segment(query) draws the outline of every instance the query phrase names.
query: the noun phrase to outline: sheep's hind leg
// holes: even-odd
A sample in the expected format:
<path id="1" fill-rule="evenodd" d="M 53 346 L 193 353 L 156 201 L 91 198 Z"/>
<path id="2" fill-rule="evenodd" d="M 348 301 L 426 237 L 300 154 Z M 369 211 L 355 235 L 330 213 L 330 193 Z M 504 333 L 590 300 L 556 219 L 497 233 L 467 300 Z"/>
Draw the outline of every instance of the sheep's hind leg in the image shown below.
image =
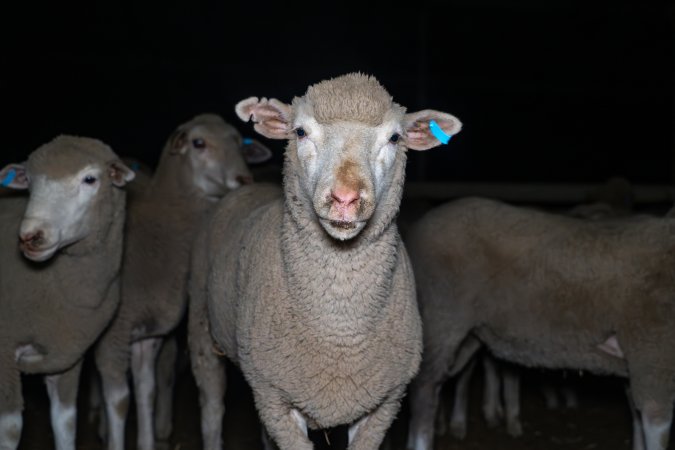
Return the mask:
<path id="1" fill-rule="evenodd" d="M 468 401 L 470 384 L 476 363 L 475 358 L 466 366 L 458 376 L 455 385 L 455 392 L 451 417 L 450 422 L 450 429 L 453 436 L 458 439 L 464 439 L 466 435 L 467 429 Z"/>
<path id="2" fill-rule="evenodd" d="M 522 425 L 520 419 L 520 378 L 518 368 L 508 365 L 502 369 L 503 377 L 503 389 L 505 416 L 507 431 L 512 437 L 518 437 L 522 435 Z"/>
<path id="3" fill-rule="evenodd" d="M 443 382 L 449 377 L 454 376 L 462 370 L 481 346 L 480 341 L 469 335 L 464 342 L 450 343 L 444 346 L 444 351 L 440 354 L 433 354 L 427 351 L 423 359 L 419 373 L 410 386 L 410 419 L 407 446 L 407 450 L 429 450 L 433 448 L 434 426 L 434 421 L 439 401 L 440 392 Z M 457 334 L 464 337 L 466 334 Z"/>
<path id="4" fill-rule="evenodd" d="M 154 450 L 154 404 L 156 392 L 156 374 L 155 367 L 159 351 L 162 343 L 162 339 L 157 337 L 153 337 L 134 342 L 131 346 L 131 365 L 133 377 L 135 400 L 136 400 L 138 429 L 137 436 L 137 445 L 139 450 Z"/>
<path id="5" fill-rule="evenodd" d="M 52 428 L 54 433 L 55 445 L 56 450 L 75 450 L 75 445 L 77 418 L 77 405 L 76 405 L 80 373 L 81 371 L 82 361 L 80 361 L 74 366 L 61 374 L 48 375 L 44 378 L 50 402 L 50 412 Z"/>

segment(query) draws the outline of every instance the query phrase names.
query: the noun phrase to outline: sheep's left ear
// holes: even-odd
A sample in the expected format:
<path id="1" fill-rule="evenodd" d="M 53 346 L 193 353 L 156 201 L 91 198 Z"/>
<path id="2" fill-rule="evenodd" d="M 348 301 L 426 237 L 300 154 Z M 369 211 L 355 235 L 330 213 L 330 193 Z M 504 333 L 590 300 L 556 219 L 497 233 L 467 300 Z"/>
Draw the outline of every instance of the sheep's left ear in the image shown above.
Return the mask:
<path id="1" fill-rule="evenodd" d="M 442 144 L 438 137 L 444 138 L 443 134 L 450 137 L 458 133 L 462 127 L 461 121 L 454 116 L 443 112 L 432 110 L 423 110 L 417 112 L 406 114 L 403 122 L 405 130 L 404 140 L 405 144 L 409 149 L 416 150 L 426 150 Z M 429 125 L 433 120 L 440 130 L 436 130 L 439 135 L 435 134 Z"/>
<path id="2" fill-rule="evenodd" d="M 25 166 L 21 164 L 9 164 L 0 170 L 0 187 L 6 187 L 19 190 L 24 190 L 28 188 L 29 184 Z"/>
<path id="3" fill-rule="evenodd" d="M 124 186 L 128 182 L 132 181 L 135 177 L 135 173 L 120 160 L 114 160 L 108 163 L 108 172 L 112 182 L 114 186 L 120 187 Z"/>
<path id="4" fill-rule="evenodd" d="M 242 144 L 242 150 L 245 161 L 249 164 L 256 164 L 264 162 L 272 158 L 273 154 L 269 148 L 257 140 L 249 138 L 244 138 Z"/>

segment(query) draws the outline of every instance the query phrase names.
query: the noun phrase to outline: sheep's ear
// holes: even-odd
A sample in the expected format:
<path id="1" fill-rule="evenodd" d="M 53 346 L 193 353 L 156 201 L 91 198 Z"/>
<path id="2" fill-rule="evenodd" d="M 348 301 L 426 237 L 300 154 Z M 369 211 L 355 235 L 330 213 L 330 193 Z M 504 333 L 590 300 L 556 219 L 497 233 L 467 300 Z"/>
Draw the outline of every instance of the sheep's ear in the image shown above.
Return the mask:
<path id="1" fill-rule="evenodd" d="M 424 110 L 404 115 L 404 125 L 405 131 L 404 142 L 409 149 L 416 150 L 426 150 L 437 146 L 443 143 L 442 140 L 447 141 L 452 136 L 458 133 L 462 127 L 461 121 L 454 116 L 443 112 L 432 110 Z M 437 127 L 434 134 L 431 124 L 432 120 Z"/>
<path id="2" fill-rule="evenodd" d="M 128 182 L 132 181 L 135 177 L 135 173 L 120 160 L 114 160 L 108 163 L 108 172 L 112 182 L 114 186 L 120 187 L 124 186 Z"/>
<path id="3" fill-rule="evenodd" d="M 187 143 L 187 133 L 185 129 L 179 127 L 173 132 L 168 141 L 169 153 L 173 155 L 179 154 L 181 155 L 185 154 L 188 148 Z"/>
<path id="4" fill-rule="evenodd" d="M 9 164 L 0 171 L 0 187 L 6 187 L 19 190 L 23 190 L 27 189 L 29 185 L 27 176 L 25 166 L 21 164 Z"/>
<path id="5" fill-rule="evenodd" d="M 264 162 L 272 158 L 273 154 L 269 148 L 257 140 L 249 138 L 243 138 L 242 150 L 245 161 L 250 164 L 256 164 Z"/>
<path id="6" fill-rule="evenodd" d="M 276 99 L 272 99 L 251 97 L 237 103 L 235 110 L 239 118 L 245 122 L 252 120 L 254 123 L 254 128 L 257 132 L 266 137 L 272 139 L 288 139 L 291 133 L 291 107 Z"/>

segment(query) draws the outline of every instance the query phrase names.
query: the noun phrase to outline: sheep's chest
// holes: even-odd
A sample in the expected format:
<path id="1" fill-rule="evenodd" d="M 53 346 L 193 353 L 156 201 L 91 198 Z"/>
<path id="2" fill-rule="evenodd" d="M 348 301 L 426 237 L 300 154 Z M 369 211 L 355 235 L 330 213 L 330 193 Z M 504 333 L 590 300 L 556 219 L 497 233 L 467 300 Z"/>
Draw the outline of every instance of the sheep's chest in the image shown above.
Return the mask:
<path id="1" fill-rule="evenodd" d="M 309 419 L 311 425 L 322 428 L 351 423 L 376 408 L 392 388 L 388 380 L 386 363 L 368 344 L 368 336 L 337 336 L 328 334 L 316 335 L 312 329 L 299 326 L 293 330 L 297 332 L 292 337 L 287 334 L 269 335 L 257 341 L 253 346 L 252 362 L 258 374 L 272 386 L 281 391 L 282 397 Z"/>

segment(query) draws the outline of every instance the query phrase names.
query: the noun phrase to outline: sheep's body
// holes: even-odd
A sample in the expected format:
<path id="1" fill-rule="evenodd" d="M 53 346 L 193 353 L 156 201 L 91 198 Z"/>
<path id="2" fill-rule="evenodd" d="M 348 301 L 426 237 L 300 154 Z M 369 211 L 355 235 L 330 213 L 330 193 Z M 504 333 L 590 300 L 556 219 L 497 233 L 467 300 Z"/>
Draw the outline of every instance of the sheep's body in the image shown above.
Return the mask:
<path id="1" fill-rule="evenodd" d="M 396 140 L 386 143 L 406 117 L 374 79 L 354 74 L 313 85 L 304 98 L 296 98 L 292 107 L 275 100 L 252 98 L 239 103 L 237 113 L 245 120 L 253 116 L 257 130 L 268 137 L 289 138 L 293 129 L 307 127 L 288 143 L 284 173 L 284 199 L 268 187 L 246 187 L 223 200 L 195 250 L 189 325 L 193 369 L 201 391 L 204 446 L 208 449 L 220 448 L 220 423 L 223 411 L 224 375 L 211 341 L 240 367 L 253 390 L 256 405 L 266 429 L 282 450 L 311 449 L 306 430 L 349 424 L 350 449 L 377 449 L 398 408 L 408 382 L 416 373 L 421 354 L 421 328 L 415 300 L 413 273 L 393 219 L 399 207 L 406 157 Z M 432 112 L 451 133 L 459 131 L 459 122 L 447 114 Z M 381 145 L 384 160 L 369 162 Z M 409 146 L 425 146 L 411 139 Z"/>
<path id="2" fill-rule="evenodd" d="M 183 316 L 187 300 L 187 280 L 192 242 L 199 224 L 218 199 L 251 177 L 240 149 L 242 139 L 238 132 L 218 116 L 201 115 L 180 126 L 167 142 L 157 169 L 148 185 L 131 199 L 126 230 L 125 253 L 122 270 L 122 300 L 119 313 L 97 347 L 97 365 L 101 373 L 108 425 L 108 449 L 123 449 L 127 399 L 129 395 L 126 373 L 131 365 L 138 411 L 138 447 L 144 449 L 154 449 L 155 362 L 164 337 L 176 328 Z M 166 440 L 171 432 L 171 411 L 160 411 L 163 421 L 157 424 L 159 439 Z"/>
<path id="3" fill-rule="evenodd" d="M 22 166 L 12 166 L 11 170 L 22 171 L 17 188 L 25 188 L 29 185 L 23 171 L 29 171 L 31 180 L 31 198 L 15 197 L 0 200 L 0 323 L 0 449 L 13 449 L 18 445 L 21 429 L 21 412 L 22 406 L 20 373 L 45 374 L 51 402 L 52 419 L 57 449 L 74 449 L 76 411 L 75 400 L 81 363 L 85 351 L 91 346 L 111 320 L 119 303 L 119 269 L 121 260 L 125 202 L 123 191 L 113 188 L 105 172 L 119 170 L 117 185 L 134 177 L 108 147 L 96 140 L 62 136 L 34 152 L 29 159 L 27 169 Z M 73 213 L 64 218 L 61 212 L 77 201 L 81 219 L 72 220 Z M 97 178 L 96 182 L 88 184 L 78 192 L 78 186 L 85 174 Z M 28 261 L 21 253 L 16 240 L 22 235 L 24 253 L 37 261 L 50 260 L 36 263 Z M 86 200 L 82 200 L 85 190 L 94 193 Z M 54 257 L 54 248 L 62 248 Z"/>
<path id="4" fill-rule="evenodd" d="M 418 282 L 418 298 L 425 325 L 425 360 L 411 395 L 413 414 L 409 447 L 417 450 L 430 448 L 437 395 L 432 393 L 448 374 L 457 370 L 456 355 L 464 339 L 472 332 L 498 357 L 527 366 L 586 370 L 596 373 L 630 377 L 632 396 L 642 414 L 648 450 L 665 448 L 675 389 L 675 357 L 672 322 L 675 312 L 673 268 L 675 263 L 673 223 L 667 220 L 647 217 L 597 221 L 586 221 L 519 208 L 488 200 L 468 199 L 441 206 L 421 219 L 411 231 L 408 243 Z"/>
<path id="5" fill-rule="evenodd" d="M 484 417 L 489 426 L 495 427 L 501 419 L 505 419 L 507 431 L 511 436 L 517 437 L 523 434 L 520 419 L 520 384 L 518 367 L 511 364 L 504 365 L 492 357 L 489 352 L 483 352 L 481 356 L 484 372 L 483 377 L 484 389 L 482 409 Z M 589 202 L 578 205 L 566 212 L 567 216 L 591 220 L 604 220 L 625 217 L 631 215 L 633 193 L 630 185 L 625 179 L 613 178 L 600 187 L 589 193 Z M 455 437 L 462 439 L 466 435 L 468 402 L 468 391 L 469 383 L 475 364 L 469 364 L 456 379 L 454 401 L 450 423 L 450 430 Z M 574 408 L 579 404 L 574 388 L 552 373 L 543 374 L 541 388 L 548 409 L 558 408 L 558 394 L 561 395 L 567 408 Z M 439 434 L 444 434 L 444 424 L 439 420 Z M 441 404 L 440 417 L 444 411 Z"/>

